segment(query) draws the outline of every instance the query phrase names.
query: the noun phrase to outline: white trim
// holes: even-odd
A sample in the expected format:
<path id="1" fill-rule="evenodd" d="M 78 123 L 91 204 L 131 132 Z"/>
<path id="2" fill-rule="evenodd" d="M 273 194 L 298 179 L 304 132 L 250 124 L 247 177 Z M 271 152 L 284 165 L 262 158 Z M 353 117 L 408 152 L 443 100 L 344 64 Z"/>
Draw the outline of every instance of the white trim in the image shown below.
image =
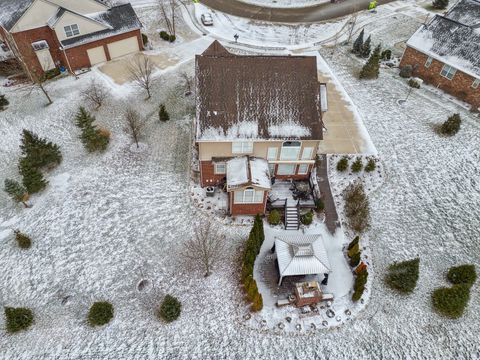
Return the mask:
<path id="1" fill-rule="evenodd" d="M 430 56 L 429 55 L 424 65 L 425 68 L 430 68 L 431 65 L 433 61 L 433 58 Z"/>
<path id="2" fill-rule="evenodd" d="M 471 85 L 472 88 L 475 89 L 479 88 L 480 84 L 480 80 L 479 78 L 475 78 Z"/>
<path id="3" fill-rule="evenodd" d="M 444 64 L 440 72 L 440 75 L 445 78 L 451 81 L 455 77 L 457 70 L 456 68 L 450 65 L 446 64 Z M 451 75 L 451 77 L 448 76 Z M 453 73 L 452 71 L 453 69 Z"/>
<path id="4" fill-rule="evenodd" d="M 299 164 L 297 167 L 297 174 L 300 175 L 304 175 L 308 174 L 309 166 L 308 164 Z M 302 172 L 300 170 L 302 166 L 305 166 L 305 170 L 306 171 Z"/>
<path id="5" fill-rule="evenodd" d="M 254 143 L 251 141 L 232 141 L 231 146 L 232 155 L 233 154 L 251 154 L 253 153 Z M 237 146 L 240 145 L 240 150 L 235 150 L 234 148 L 236 143 Z"/>
<path id="6" fill-rule="evenodd" d="M 226 162 L 217 162 L 219 163 L 214 163 L 214 174 L 218 175 L 222 175 L 226 174 Z M 218 166 L 223 166 L 224 170 L 222 173 L 222 171 L 218 171 Z"/>
<path id="7" fill-rule="evenodd" d="M 294 164 L 279 164 L 277 168 L 277 175 L 284 176 L 295 175 L 296 170 L 297 166 Z M 287 169 L 292 169 L 290 170 L 286 171 L 288 170 Z"/>
<path id="8" fill-rule="evenodd" d="M 243 204 L 259 204 L 264 202 L 264 190 L 258 190 L 252 187 L 242 189 L 233 191 L 233 203 L 236 204 L 242 205 Z M 237 194 L 239 194 L 242 193 L 241 197 L 242 197 L 241 201 L 237 201 Z M 252 194 L 248 196 L 251 198 L 251 201 L 246 201 L 247 193 Z M 261 194 L 261 200 L 259 199 L 260 197 L 260 192 Z M 258 196 L 258 201 L 257 198 L 257 194 Z"/>
<path id="9" fill-rule="evenodd" d="M 108 34 L 104 37 L 99 38 L 91 39 L 87 41 L 72 45 L 66 46 L 61 46 L 60 49 L 65 50 L 71 49 L 80 46 L 93 42 L 104 40 L 114 36 L 125 34 L 131 32 L 142 29 L 140 28 L 137 28 L 129 30 L 123 32 L 115 33 Z M 85 36 L 94 33 L 90 33 L 88 34 L 81 35 L 81 36 Z M 68 38 L 64 40 L 67 40 L 71 38 Z M 211 142 L 213 141 L 209 141 L 207 142 Z M 61 40 L 60 43 L 61 45 Z"/>
<path id="10" fill-rule="evenodd" d="M 314 147 L 304 147 L 302 152 L 301 159 L 302 160 L 311 160 L 314 153 Z M 310 152 L 308 156 L 307 157 L 305 153 L 308 148 Z"/>
<path id="11" fill-rule="evenodd" d="M 78 24 L 73 23 L 75 24 L 65 25 L 64 24 L 63 29 L 66 37 L 69 38 L 75 37 L 81 35 L 80 29 L 78 25 Z M 73 27 L 76 27 L 77 34 L 75 34 L 75 31 Z M 68 32 L 72 33 L 70 34 L 72 35 L 68 35 Z M 68 31 L 67 29 L 68 27 Z"/>
<path id="12" fill-rule="evenodd" d="M 278 147 L 268 147 L 267 150 L 267 160 L 271 161 L 272 160 L 277 160 L 278 156 Z M 272 151 L 276 152 L 274 156 L 269 156 L 272 155 L 271 152 Z"/>

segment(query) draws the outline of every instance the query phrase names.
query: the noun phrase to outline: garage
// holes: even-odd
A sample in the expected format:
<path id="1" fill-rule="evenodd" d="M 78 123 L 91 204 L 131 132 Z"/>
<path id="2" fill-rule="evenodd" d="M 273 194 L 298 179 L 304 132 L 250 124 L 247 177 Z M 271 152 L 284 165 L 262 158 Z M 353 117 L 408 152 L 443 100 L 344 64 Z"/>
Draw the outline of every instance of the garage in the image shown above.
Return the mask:
<path id="1" fill-rule="evenodd" d="M 108 49 L 111 59 L 113 59 L 129 54 L 139 51 L 139 46 L 138 41 L 136 36 L 134 36 L 129 38 L 111 43 L 107 45 Z"/>
<path id="2" fill-rule="evenodd" d="M 91 65 L 92 66 L 99 63 L 106 62 L 107 60 L 104 48 L 103 46 L 93 48 L 87 50 L 88 57 Z"/>

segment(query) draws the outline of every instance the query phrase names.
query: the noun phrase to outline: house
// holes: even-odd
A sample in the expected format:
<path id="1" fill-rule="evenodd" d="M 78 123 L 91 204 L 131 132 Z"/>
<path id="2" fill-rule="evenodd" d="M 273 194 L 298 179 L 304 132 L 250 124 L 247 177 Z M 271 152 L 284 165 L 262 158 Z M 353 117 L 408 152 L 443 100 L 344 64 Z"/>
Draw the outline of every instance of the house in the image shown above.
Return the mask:
<path id="1" fill-rule="evenodd" d="M 322 108 L 326 108 L 326 85 L 318 83 L 316 58 L 312 56 L 254 56 L 234 55 L 227 50 L 216 40 L 200 55 L 196 55 L 196 142 L 198 147 L 201 187 L 207 187 L 226 182 L 229 213 L 233 215 L 251 215 L 265 212 L 268 192 L 271 188 L 271 178 L 301 180 L 308 179 L 315 163 L 318 146 L 323 137 Z"/>
<path id="2" fill-rule="evenodd" d="M 28 69 L 33 73 L 39 75 L 46 71 L 62 66 L 71 72 L 138 51 L 143 48 L 142 39 L 140 31 L 141 25 L 133 9 L 129 3 L 111 7 L 97 0 L 0 0 L 0 38 L 13 52 L 17 57 L 22 59 Z"/>
<path id="3" fill-rule="evenodd" d="M 443 16 L 437 15 L 428 23 L 421 26 L 407 42 L 407 47 L 399 66 L 411 65 L 414 69 L 414 76 L 420 77 L 426 82 L 447 92 L 470 104 L 476 108 L 480 108 L 480 0 L 461 0 Z"/>

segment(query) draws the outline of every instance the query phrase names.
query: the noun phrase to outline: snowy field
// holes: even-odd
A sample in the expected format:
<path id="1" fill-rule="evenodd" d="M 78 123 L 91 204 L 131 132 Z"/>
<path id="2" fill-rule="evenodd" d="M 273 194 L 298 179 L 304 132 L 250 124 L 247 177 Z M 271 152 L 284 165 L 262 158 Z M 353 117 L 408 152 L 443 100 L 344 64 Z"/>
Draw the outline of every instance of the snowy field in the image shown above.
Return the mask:
<path id="1" fill-rule="evenodd" d="M 30 330 L 14 335 L 6 335 L 4 317 L 0 317 L 0 359 L 320 359 L 479 359 L 478 328 L 480 324 L 479 285 L 474 285 L 470 302 L 464 317 L 455 321 L 443 319 L 431 311 L 430 294 L 434 287 L 446 284 L 444 273 L 451 266 L 468 261 L 479 266 L 478 227 L 480 220 L 480 119 L 424 89 L 416 91 L 402 108 L 395 101 L 404 98 L 409 88 L 393 71 L 383 70 L 379 80 L 360 82 L 355 76 L 362 63 L 341 46 L 333 53 L 331 49 L 320 51 L 360 111 L 382 162 L 383 182 L 371 195 L 372 227 L 368 234 L 375 274 L 368 307 L 355 319 L 334 331 L 318 329 L 307 333 L 284 333 L 268 328 L 259 330 L 242 321 L 247 310 L 238 287 L 237 262 L 239 248 L 250 228 L 242 226 L 222 226 L 230 245 L 223 261 L 211 277 L 187 273 L 177 260 L 177 253 L 183 241 L 191 235 L 193 220 L 201 213 L 192 203 L 190 193 L 190 145 L 192 100 L 183 98 L 178 88 L 180 71 L 193 72 L 193 61 L 163 72 L 155 83 L 152 100 L 145 102 L 143 93 L 127 84 L 121 88 L 109 82 L 113 96 L 95 115 L 99 123 L 112 131 L 112 140 L 105 154 L 87 155 L 78 139 L 78 131 L 73 124 L 73 116 L 81 102 L 80 91 L 86 87 L 91 76 L 103 81 L 105 76 L 93 71 L 77 80 L 61 79 L 50 86 L 54 104 L 46 108 L 41 94 L 28 95 L 7 89 L 10 108 L 0 114 L 0 183 L 7 177 L 18 178 L 17 165 L 21 129 L 27 128 L 58 143 L 64 156 L 62 164 L 47 176 L 51 184 L 43 193 L 33 198 L 31 210 L 17 207 L 0 191 L 0 301 L 2 306 L 28 306 L 35 312 L 35 322 Z M 421 258 L 419 284 L 413 295 L 399 297 L 384 286 L 382 276 L 388 263 L 417 256 Z M 146 134 L 142 141 L 149 146 L 144 153 L 130 153 L 131 141 L 124 132 L 123 114 L 128 103 L 149 120 Z M 84 322 L 89 305 L 96 300 L 110 300 L 115 307 L 115 317 L 107 327 L 92 329 Z M 184 306 L 179 320 L 167 325 L 157 320 L 153 311 L 166 293 L 177 296 Z M 460 112 L 464 120 L 461 131 L 453 138 L 440 138 L 431 128 L 454 112 Z M 393 31 L 385 20 L 378 26 L 370 25 L 378 40 L 390 45 L 405 38 L 405 31 L 397 25 Z M 11 234 L 16 227 L 32 236 L 34 246 L 25 252 L 17 248 Z M 165 102 L 172 112 L 172 121 L 165 123 L 158 122 L 157 110 L 160 102 Z M 151 282 L 141 293 L 136 286 L 143 278 Z M 337 195 L 342 187 L 333 185 Z"/>
<path id="2" fill-rule="evenodd" d="M 239 0 L 243 2 L 266 7 L 271 7 L 275 8 L 276 7 L 289 8 L 304 7 L 317 5 L 323 3 L 329 2 L 329 0 Z"/>

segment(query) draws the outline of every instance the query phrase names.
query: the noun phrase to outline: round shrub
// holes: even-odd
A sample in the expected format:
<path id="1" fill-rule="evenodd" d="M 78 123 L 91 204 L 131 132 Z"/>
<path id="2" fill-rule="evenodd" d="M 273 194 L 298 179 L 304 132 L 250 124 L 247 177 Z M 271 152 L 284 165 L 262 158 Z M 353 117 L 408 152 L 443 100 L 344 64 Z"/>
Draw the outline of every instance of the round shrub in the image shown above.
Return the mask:
<path id="1" fill-rule="evenodd" d="M 356 157 L 358 158 L 352 163 L 351 168 L 352 172 L 356 173 L 361 171 L 363 168 L 363 163 L 361 158 L 360 157 Z"/>
<path id="2" fill-rule="evenodd" d="M 455 135 L 460 129 L 461 122 L 461 118 L 459 114 L 455 114 L 451 116 L 441 125 L 440 131 L 441 133 L 442 134 L 450 136 Z"/>
<path id="3" fill-rule="evenodd" d="M 19 331 L 28 329 L 32 325 L 33 321 L 33 313 L 30 309 L 26 308 L 19 308 L 5 307 L 4 309 L 6 320 L 6 326 L 7 332 L 11 333 L 15 333 Z"/>
<path id="4" fill-rule="evenodd" d="M 168 38 L 169 42 L 174 42 L 176 40 L 176 36 L 174 35 L 169 35 L 169 40 Z"/>
<path id="5" fill-rule="evenodd" d="M 391 264 L 388 268 L 388 272 L 385 278 L 385 282 L 389 287 L 402 293 L 411 293 L 415 289 L 419 276 L 419 258 L 410 260 Z"/>
<path id="6" fill-rule="evenodd" d="M 444 287 L 435 289 L 432 295 L 432 300 L 433 308 L 440 314 L 449 318 L 456 319 L 462 316 L 467 305 L 470 297 L 470 289 L 468 285 L 464 284 L 458 284 L 448 288 Z"/>
<path id="7" fill-rule="evenodd" d="M 348 166 L 348 158 L 344 157 L 338 161 L 337 164 L 336 169 L 337 167 L 337 171 L 343 172 L 347 170 Z"/>
<path id="8" fill-rule="evenodd" d="M 366 166 L 365 167 L 365 171 L 368 172 L 373 172 L 376 168 L 376 161 L 372 158 L 371 157 L 368 161 Z"/>
<path id="9" fill-rule="evenodd" d="M 392 51 L 388 49 L 384 50 L 381 54 L 381 58 L 384 60 L 389 60 L 391 59 Z"/>
<path id="10" fill-rule="evenodd" d="M 180 301 L 176 298 L 170 295 L 166 295 L 160 307 L 158 315 L 164 320 L 167 322 L 171 322 L 175 320 L 180 316 L 181 310 L 181 305 Z"/>
<path id="11" fill-rule="evenodd" d="M 142 41 L 144 46 L 147 45 L 148 41 L 148 36 L 146 34 L 142 33 L 141 36 L 142 34 Z"/>
<path id="12" fill-rule="evenodd" d="M 448 272 L 447 277 L 449 281 L 453 284 L 463 284 L 467 285 L 471 287 L 477 278 L 475 267 L 473 264 L 466 264 L 458 266 L 451 267 Z"/>
<path id="13" fill-rule="evenodd" d="M 268 221 L 270 225 L 276 225 L 280 224 L 281 220 L 280 214 L 278 210 L 275 209 L 271 211 L 268 216 Z"/>
<path id="14" fill-rule="evenodd" d="M 325 205 L 322 199 L 316 199 L 315 202 L 316 210 L 317 212 L 321 212 L 325 209 Z"/>
<path id="15" fill-rule="evenodd" d="M 419 83 L 415 80 L 413 79 L 409 79 L 408 84 L 409 86 L 413 88 L 418 89 L 421 87 Z"/>
<path id="16" fill-rule="evenodd" d="M 412 75 L 413 71 L 413 67 L 410 65 L 404 65 L 400 70 L 400 74 L 399 72 L 400 77 L 405 78 L 410 78 Z"/>
<path id="17" fill-rule="evenodd" d="M 114 315 L 114 309 L 112 304 L 108 302 L 95 302 L 91 307 L 88 314 L 88 322 L 90 326 L 101 326 L 106 324 L 110 322 Z"/>
<path id="18" fill-rule="evenodd" d="M 300 219 L 302 224 L 306 225 L 310 225 L 313 221 L 313 212 L 309 211 L 311 212 L 306 213 L 302 215 L 301 215 Z"/>
<path id="19" fill-rule="evenodd" d="M 31 239 L 25 234 L 24 234 L 17 230 L 14 231 L 15 235 L 15 238 L 19 247 L 22 249 L 27 249 L 31 247 Z"/>
<path id="20" fill-rule="evenodd" d="M 160 31 L 160 38 L 161 38 L 166 41 L 170 40 L 169 39 L 169 34 L 165 31 Z"/>

